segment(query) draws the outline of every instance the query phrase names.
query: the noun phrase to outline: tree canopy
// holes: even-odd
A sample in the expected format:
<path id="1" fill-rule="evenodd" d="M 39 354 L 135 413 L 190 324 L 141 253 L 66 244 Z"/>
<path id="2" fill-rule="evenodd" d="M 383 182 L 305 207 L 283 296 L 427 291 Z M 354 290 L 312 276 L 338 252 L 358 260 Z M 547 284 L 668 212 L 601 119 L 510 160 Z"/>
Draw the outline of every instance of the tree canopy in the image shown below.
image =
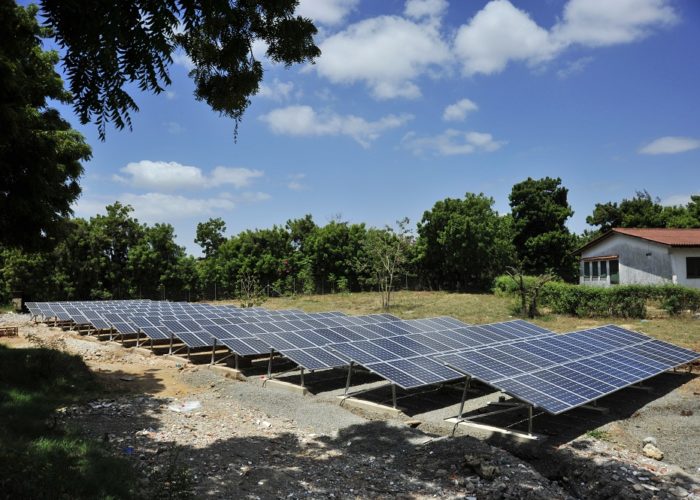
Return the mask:
<path id="1" fill-rule="evenodd" d="M 69 102 L 71 96 L 64 90 L 62 80 L 54 69 L 59 57 L 56 52 L 41 50 L 40 37 L 45 34 L 36 21 L 37 8 L 33 6 L 23 8 L 8 0 L 0 0 L 0 31 L 3 35 L 3 41 L 0 45 L 0 186 L 0 244 L 35 247 L 56 237 L 65 218 L 71 214 L 71 205 L 80 195 L 78 180 L 84 171 L 81 162 L 90 158 L 91 150 L 84 140 L 55 109 L 48 105 L 49 100 Z"/>
<path id="2" fill-rule="evenodd" d="M 513 257 L 510 228 L 510 218 L 501 217 L 493 208 L 494 200 L 481 194 L 466 193 L 464 200 L 448 198 L 437 202 L 432 209 L 425 212 L 418 226 L 418 259 L 421 271 L 431 287 L 461 290 L 484 287 L 510 263 Z"/>
<path id="3" fill-rule="evenodd" d="M 630 199 L 623 199 L 619 204 L 615 202 L 597 203 L 592 214 L 585 219 L 590 226 L 597 226 L 600 232 L 606 232 L 614 227 L 633 228 L 695 228 L 700 227 L 700 195 L 692 196 L 690 202 L 684 206 L 663 206 L 659 198 L 652 198 L 651 194 L 645 190 L 637 192 L 635 196 Z"/>
<path id="4" fill-rule="evenodd" d="M 256 93 L 264 72 L 262 62 L 257 60 L 253 50 L 254 44 L 262 42 L 267 46 L 266 55 L 273 61 L 287 65 L 313 60 L 321 54 L 313 39 L 317 31 L 311 20 L 294 15 L 298 0 L 127 0 L 116 2 L 95 2 L 91 0 L 41 0 L 41 10 L 56 41 L 65 52 L 63 59 L 76 112 L 82 123 L 94 122 L 103 140 L 107 124 L 112 123 L 118 130 L 131 125 L 131 112 L 138 111 L 138 106 L 127 88 L 134 85 L 143 91 L 161 93 L 171 82 L 169 71 L 175 51 L 181 50 L 191 59 L 193 67 L 189 74 L 195 83 L 195 98 L 205 102 L 215 111 L 234 119 L 237 125 L 250 102 L 250 96 Z"/>
<path id="5" fill-rule="evenodd" d="M 560 178 L 545 177 L 541 179 L 529 178 L 513 186 L 509 199 L 512 213 L 515 243 L 518 257 L 525 272 L 532 274 L 542 274 L 549 271 L 553 271 L 565 279 L 571 279 L 575 273 L 574 258 L 571 254 L 576 244 L 576 238 L 571 234 L 566 226 L 566 222 L 574 213 L 568 202 L 568 189 L 562 186 Z"/>

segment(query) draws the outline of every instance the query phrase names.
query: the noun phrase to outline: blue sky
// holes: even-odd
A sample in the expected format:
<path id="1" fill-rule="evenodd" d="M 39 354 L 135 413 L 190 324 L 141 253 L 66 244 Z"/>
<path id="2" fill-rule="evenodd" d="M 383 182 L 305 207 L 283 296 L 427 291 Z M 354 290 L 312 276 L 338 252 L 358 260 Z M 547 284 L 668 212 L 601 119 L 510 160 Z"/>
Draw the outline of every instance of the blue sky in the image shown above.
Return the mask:
<path id="1" fill-rule="evenodd" d="M 265 84 L 242 119 L 237 144 L 233 140 L 233 124 L 193 99 L 187 58 L 179 53 L 171 70 L 173 85 L 161 96 L 134 93 L 141 111 L 135 115 L 133 132 L 108 130 L 106 142 L 99 142 L 94 125 L 81 126 L 69 107 L 61 112 L 86 136 L 94 151 L 82 180 L 83 194 L 75 207 L 76 215 L 88 218 L 116 200 L 133 205 L 140 221 L 173 223 L 180 243 L 196 254 L 200 253 L 193 241 L 196 224 L 211 217 L 223 217 L 230 235 L 248 228 L 266 227 L 311 213 L 320 225 L 335 217 L 382 227 L 408 215 L 413 223 L 438 200 L 481 191 L 495 199 L 498 212 L 508 212 L 508 194 L 513 184 L 528 177 L 561 176 L 575 213 L 568 226 L 580 233 L 596 202 L 617 201 L 645 188 L 668 204 L 684 202 L 700 189 L 700 3 L 693 0 L 533 0 L 529 1 L 359 0 L 301 0 L 300 13 L 314 19 L 320 31 L 316 41 L 324 53 L 315 65 L 286 68 L 264 61 L 264 46 L 256 43 L 255 52 L 265 63 Z"/>

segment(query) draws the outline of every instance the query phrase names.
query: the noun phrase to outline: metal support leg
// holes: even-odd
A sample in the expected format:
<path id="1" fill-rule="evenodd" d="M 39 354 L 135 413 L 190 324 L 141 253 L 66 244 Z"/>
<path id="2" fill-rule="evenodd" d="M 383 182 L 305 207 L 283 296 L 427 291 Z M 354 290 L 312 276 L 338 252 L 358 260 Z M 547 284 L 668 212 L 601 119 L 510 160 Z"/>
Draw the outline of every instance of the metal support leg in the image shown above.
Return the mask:
<path id="1" fill-rule="evenodd" d="M 391 385 L 392 391 L 392 404 L 394 409 L 398 408 L 397 407 L 396 387 L 395 383 Z"/>
<path id="2" fill-rule="evenodd" d="M 351 381 L 351 378 L 353 366 L 353 362 L 350 362 L 348 369 L 348 371 L 344 395 L 347 396 L 349 389 Z"/>
<path id="3" fill-rule="evenodd" d="M 173 350 L 174 336 L 172 333 L 170 336 L 169 353 L 169 355 L 171 355 L 173 354 Z"/>
<path id="4" fill-rule="evenodd" d="M 190 348 L 188 345 L 187 350 L 187 357 L 188 361 L 191 360 L 190 355 Z"/>
<path id="5" fill-rule="evenodd" d="M 236 370 L 239 370 L 239 358 L 238 354 L 234 354 L 234 366 Z"/>
<path id="6" fill-rule="evenodd" d="M 466 377 L 465 378 L 465 383 L 461 401 L 458 416 L 457 418 L 461 418 L 463 414 L 466 397 L 468 390 L 470 386 L 470 377 L 468 376 Z"/>
<path id="7" fill-rule="evenodd" d="M 533 424 L 533 409 L 532 405 L 528 405 L 528 434 L 532 436 Z"/>
<path id="8" fill-rule="evenodd" d="M 268 364 L 268 368 L 267 379 L 272 378 L 272 368 L 273 356 L 274 350 L 271 350 Z"/>
<path id="9" fill-rule="evenodd" d="M 304 383 L 304 368 L 302 367 L 300 367 L 300 375 L 301 387 L 303 388 L 305 384 Z"/>
<path id="10" fill-rule="evenodd" d="M 212 351 L 211 360 L 210 364 L 213 365 L 215 364 L 215 359 L 216 343 L 216 339 L 214 339 L 213 342 Z"/>

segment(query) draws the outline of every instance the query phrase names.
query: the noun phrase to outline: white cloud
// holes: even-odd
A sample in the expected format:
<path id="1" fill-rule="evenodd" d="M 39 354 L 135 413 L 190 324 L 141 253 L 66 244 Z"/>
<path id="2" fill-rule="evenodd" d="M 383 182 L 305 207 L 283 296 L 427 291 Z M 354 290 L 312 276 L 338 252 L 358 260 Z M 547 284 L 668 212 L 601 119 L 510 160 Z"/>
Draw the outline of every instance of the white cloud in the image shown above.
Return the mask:
<path id="1" fill-rule="evenodd" d="M 287 176 L 290 180 L 287 186 L 290 190 L 299 191 L 307 189 L 306 185 L 301 182 L 307 175 L 303 173 L 297 173 L 299 174 L 294 174 Z"/>
<path id="2" fill-rule="evenodd" d="M 434 19 L 439 19 L 444 15 L 449 5 L 446 0 L 407 0 L 404 11 L 405 16 L 418 20 L 425 18 Z"/>
<path id="3" fill-rule="evenodd" d="M 344 135 L 350 137 L 366 148 L 385 131 L 402 126 L 414 117 L 408 114 L 396 115 L 388 115 L 375 121 L 368 121 L 363 118 L 352 115 L 341 115 L 333 113 L 317 113 L 311 106 L 303 106 L 291 106 L 275 109 L 259 118 L 268 125 L 273 133 L 284 135 L 299 136 L 331 136 Z"/>
<path id="4" fill-rule="evenodd" d="M 169 122 L 164 122 L 164 124 L 169 134 L 176 135 L 177 135 L 185 131 L 184 127 L 177 122 L 171 121 Z"/>
<path id="5" fill-rule="evenodd" d="M 194 64 L 191 58 L 185 53 L 181 51 L 177 51 L 172 55 L 173 63 L 181 66 L 190 71 L 194 68 Z"/>
<path id="6" fill-rule="evenodd" d="M 170 222 L 211 215 L 220 216 L 226 211 L 234 209 L 236 205 L 235 201 L 226 195 L 204 198 L 198 198 L 153 192 L 141 194 L 126 193 L 110 196 L 103 196 L 81 197 L 74 206 L 76 216 L 87 218 L 92 217 L 99 213 L 104 213 L 105 206 L 114 203 L 117 199 L 123 204 L 131 205 L 134 209 L 134 216 L 140 221 L 150 223 Z"/>
<path id="7" fill-rule="evenodd" d="M 694 138 L 673 136 L 665 136 L 652 141 L 638 150 L 638 153 L 650 155 L 667 154 L 676 154 L 685 152 L 700 148 L 700 140 Z"/>
<path id="8" fill-rule="evenodd" d="M 267 193 L 263 192 L 244 192 L 237 195 L 232 196 L 231 199 L 236 202 L 241 203 L 255 203 L 265 201 L 271 199 L 271 195 Z"/>
<path id="9" fill-rule="evenodd" d="M 176 98 L 176 92 L 172 91 L 164 91 L 165 95 L 168 100 L 172 100 Z"/>
<path id="10" fill-rule="evenodd" d="M 209 215 L 220 215 L 224 212 L 235 208 L 235 204 L 232 200 L 222 197 L 197 198 L 153 192 L 142 194 L 124 193 L 118 199 L 123 203 L 133 206 L 135 216 L 142 221 L 152 223 L 176 220 Z"/>
<path id="11" fill-rule="evenodd" d="M 356 8 L 360 0 L 301 0 L 295 14 L 310 18 L 316 22 L 321 24 L 330 25 L 330 26 L 340 24 L 350 12 Z"/>
<path id="12" fill-rule="evenodd" d="M 632 42 L 646 37 L 655 26 L 671 25 L 677 21 L 677 16 L 667 0 L 569 0 L 564 9 L 563 20 L 556 25 L 552 31 L 553 36 L 566 44 L 579 44 L 594 47 L 613 45 Z"/>
<path id="13" fill-rule="evenodd" d="M 492 152 L 501 148 L 507 142 L 503 141 L 496 141 L 491 134 L 471 131 L 465 132 L 453 129 L 448 129 L 441 134 L 434 136 L 419 136 L 413 132 L 406 134 L 402 140 L 403 147 L 418 155 L 431 152 L 437 155 L 450 156 L 471 154 L 477 152 Z"/>
<path id="14" fill-rule="evenodd" d="M 594 59 L 593 57 L 587 56 L 576 59 L 565 64 L 565 66 L 557 71 L 557 76 L 561 79 L 565 79 L 582 72 Z"/>
<path id="15" fill-rule="evenodd" d="M 508 0 L 492 0 L 467 23 L 459 28 L 454 43 L 454 51 L 461 61 L 463 73 L 467 75 L 496 73 L 504 70 L 510 62 L 521 61 L 533 66 L 550 61 L 571 45 L 581 45 L 589 47 L 600 47 L 633 42 L 648 36 L 655 28 L 669 26 L 679 19 L 667 0 L 571 0 L 565 5 L 562 18 L 549 30 L 540 26 L 524 11 L 517 8 Z"/>
<path id="16" fill-rule="evenodd" d="M 265 174 L 262 171 L 239 167 L 229 167 L 217 166 L 213 171 L 208 183 L 209 187 L 215 187 L 223 185 L 232 185 L 237 188 L 249 186 L 255 178 L 261 177 Z"/>
<path id="17" fill-rule="evenodd" d="M 460 27 L 455 38 L 454 47 L 455 52 L 462 62 L 463 74 L 470 75 L 478 73 L 490 74 L 502 71 L 510 61 L 525 61 L 531 64 L 537 64 L 553 58 L 557 50 L 550 38 L 548 31 L 538 26 L 527 13 L 516 8 L 508 0 L 493 0 L 474 16 L 469 23 Z"/>
<path id="18" fill-rule="evenodd" d="M 269 84 L 261 84 L 259 89 L 258 96 L 276 101 L 281 101 L 289 99 L 294 89 L 294 83 L 290 81 L 286 82 L 280 81 L 277 77 Z"/>
<path id="19" fill-rule="evenodd" d="M 468 113 L 478 110 L 478 106 L 471 100 L 464 98 L 446 107 L 443 113 L 443 121 L 464 121 Z"/>
<path id="20" fill-rule="evenodd" d="M 450 61 L 450 50 L 441 38 L 439 31 L 435 25 L 418 23 L 396 16 L 381 16 L 361 21 L 326 39 L 320 46 L 322 54 L 313 67 L 322 76 L 335 83 L 349 83 L 363 82 L 369 87 L 372 94 L 376 99 L 405 98 L 418 98 L 422 93 L 413 80 L 432 67 L 440 67 Z"/>
<path id="21" fill-rule="evenodd" d="M 665 206 L 684 206 L 691 202 L 691 195 L 689 194 L 674 194 L 676 195 L 671 195 L 667 197 L 662 200 L 661 204 Z M 692 196 L 696 196 L 700 195 L 700 191 L 696 192 Z"/>
<path id="22" fill-rule="evenodd" d="M 227 167 L 219 166 L 215 168 L 210 176 L 206 176 L 199 167 L 184 165 L 177 162 L 173 162 L 142 160 L 142 161 L 129 163 L 119 171 L 126 176 L 114 176 L 114 180 L 129 184 L 135 187 L 145 189 L 155 189 L 168 191 L 177 189 L 210 188 L 225 185 L 232 185 L 237 188 L 249 186 L 253 179 L 264 175 L 262 171 L 236 167 Z"/>

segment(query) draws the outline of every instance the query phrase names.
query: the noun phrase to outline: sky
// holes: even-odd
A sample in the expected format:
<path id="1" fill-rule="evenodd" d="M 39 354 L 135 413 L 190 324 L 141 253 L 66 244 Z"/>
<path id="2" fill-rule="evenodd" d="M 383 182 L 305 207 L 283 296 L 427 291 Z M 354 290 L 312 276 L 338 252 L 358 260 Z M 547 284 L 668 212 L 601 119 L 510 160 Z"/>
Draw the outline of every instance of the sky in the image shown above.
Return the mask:
<path id="1" fill-rule="evenodd" d="M 234 124 L 193 98 L 193 85 L 187 74 L 190 60 L 179 52 L 171 69 L 172 86 L 160 95 L 133 93 L 141 111 L 133 116 L 133 131 L 108 129 L 106 141 L 100 142 L 95 125 L 81 125 L 70 107 L 58 107 L 94 149 L 81 183 L 84 192 L 73 208 L 77 217 L 91 217 L 116 200 L 132 205 L 140 222 L 173 224 L 179 243 L 198 256 L 200 248 L 193 242 L 197 223 L 216 216 L 226 220 L 228 236 L 247 229 L 270 227 L 310 213 L 320 225 L 337 218 L 382 227 L 406 216 L 414 223 L 440 199 L 481 192 L 494 198 L 498 213 L 509 212 L 508 195 L 513 185 L 529 177 L 561 177 L 575 213 L 568 223 L 571 231 L 582 232 L 596 202 L 619 201 L 645 189 L 666 204 L 685 203 L 700 187 L 700 3 L 696 0 L 406 0 L 301 0 L 298 13 L 313 19 L 319 30 L 316 41 L 323 53 L 314 63 L 286 68 L 266 60 L 264 43 L 256 43 L 253 50 L 266 69 L 262 87 L 244 116 L 234 143 Z"/>

